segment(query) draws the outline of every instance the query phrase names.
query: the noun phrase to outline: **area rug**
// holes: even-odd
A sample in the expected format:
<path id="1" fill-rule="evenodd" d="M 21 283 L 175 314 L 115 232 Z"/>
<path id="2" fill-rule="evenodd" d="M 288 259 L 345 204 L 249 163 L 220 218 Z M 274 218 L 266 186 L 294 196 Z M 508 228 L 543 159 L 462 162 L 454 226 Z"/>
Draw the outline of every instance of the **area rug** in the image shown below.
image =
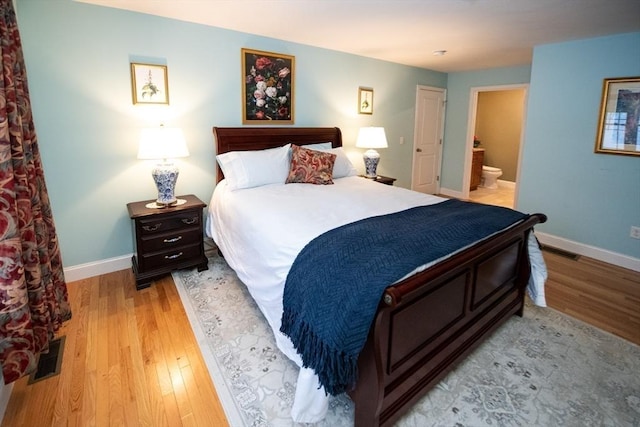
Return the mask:
<path id="1" fill-rule="evenodd" d="M 523 318 L 514 316 L 423 398 L 398 422 L 399 426 L 640 426 L 640 347 L 566 316 L 550 308 L 540 308 L 528 303 Z M 208 271 L 185 270 L 172 273 L 173 277 L 231 427 L 256 426 L 296 426 L 290 416 L 298 368 L 279 351 L 266 321 L 243 285 L 221 257 L 211 255 Z M 354 405 L 345 394 L 331 399 L 328 415 L 318 426 L 352 426 Z"/>

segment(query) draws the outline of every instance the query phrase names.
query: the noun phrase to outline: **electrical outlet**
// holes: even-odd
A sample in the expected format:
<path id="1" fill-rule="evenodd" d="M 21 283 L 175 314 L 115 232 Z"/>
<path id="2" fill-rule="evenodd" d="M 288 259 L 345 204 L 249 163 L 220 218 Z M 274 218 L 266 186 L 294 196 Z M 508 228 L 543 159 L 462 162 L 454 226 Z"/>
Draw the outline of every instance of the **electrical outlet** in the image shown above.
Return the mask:
<path id="1" fill-rule="evenodd" d="M 640 239 L 640 226 L 631 226 L 630 235 L 631 238 Z"/>

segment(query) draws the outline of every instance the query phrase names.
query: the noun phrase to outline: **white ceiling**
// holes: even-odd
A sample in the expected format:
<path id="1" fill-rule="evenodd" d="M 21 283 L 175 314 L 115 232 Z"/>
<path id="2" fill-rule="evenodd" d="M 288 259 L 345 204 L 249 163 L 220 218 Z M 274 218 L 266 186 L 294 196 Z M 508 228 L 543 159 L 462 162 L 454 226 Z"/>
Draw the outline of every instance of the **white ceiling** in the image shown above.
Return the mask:
<path id="1" fill-rule="evenodd" d="M 640 0 L 76 0 L 82 2 L 140 12 L 192 22 L 384 60 L 445 72 L 450 72 L 530 64 L 533 46 L 543 44 L 629 32 L 640 31 Z M 434 50 L 447 50 L 445 56 L 433 56 Z M 640 56 L 640 45 L 637 52 L 629 52 Z"/>

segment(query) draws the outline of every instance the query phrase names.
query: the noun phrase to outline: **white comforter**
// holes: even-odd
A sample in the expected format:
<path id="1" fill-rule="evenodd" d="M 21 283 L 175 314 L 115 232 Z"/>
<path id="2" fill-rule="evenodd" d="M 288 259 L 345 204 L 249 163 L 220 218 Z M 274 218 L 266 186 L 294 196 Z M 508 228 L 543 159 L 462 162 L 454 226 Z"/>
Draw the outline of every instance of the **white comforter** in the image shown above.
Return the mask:
<path id="1" fill-rule="evenodd" d="M 334 185 L 286 184 L 275 184 L 233 191 L 228 189 L 224 180 L 217 184 L 210 203 L 206 231 L 219 247 L 228 263 L 236 272 L 239 278 L 246 286 L 272 328 L 279 349 L 300 367 L 302 362 L 288 337 L 279 332 L 281 321 L 284 284 L 291 265 L 302 248 L 314 238 L 333 228 L 371 216 L 397 212 L 411 207 L 438 203 L 446 199 L 399 188 L 385 185 L 355 176 L 334 179 Z M 301 367 L 291 417 L 297 422 L 317 422 L 324 418 L 328 405 L 328 399 L 313 371 Z M 544 306 L 544 283 L 546 271 L 542 257 L 533 238 L 529 246 L 534 267 L 529 292 L 536 304 Z"/>

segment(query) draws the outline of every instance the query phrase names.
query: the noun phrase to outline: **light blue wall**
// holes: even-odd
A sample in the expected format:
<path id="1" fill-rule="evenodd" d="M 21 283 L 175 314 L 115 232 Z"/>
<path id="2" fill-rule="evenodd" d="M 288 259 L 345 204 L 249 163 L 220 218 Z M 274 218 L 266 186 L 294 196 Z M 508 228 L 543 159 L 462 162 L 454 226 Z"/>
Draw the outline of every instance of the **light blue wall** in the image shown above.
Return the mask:
<path id="1" fill-rule="evenodd" d="M 539 46 L 534 49 L 523 157 L 521 173 L 519 208 L 525 211 L 534 210 L 546 213 L 549 217 L 548 223 L 540 227 L 545 232 L 571 240 L 640 259 L 640 241 L 629 238 L 630 226 L 640 226 L 640 157 L 634 157 L 594 153 L 603 79 L 614 77 L 640 76 L 640 32 L 614 36 Z"/>
<path id="2" fill-rule="evenodd" d="M 36 128 L 64 261 L 66 267 L 130 254 L 133 247 L 130 222 L 126 209 L 128 202 L 155 198 L 155 188 L 150 173 L 150 165 L 136 159 L 138 134 L 141 128 L 155 125 L 179 126 L 184 130 L 191 156 L 181 160 L 176 194 L 193 193 L 208 203 L 214 187 L 215 167 L 212 126 L 241 126 L 241 98 L 240 49 L 244 47 L 288 54 L 296 56 L 295 95 L 295 126 L 340 126 L 346 148 L 358 168 L 362 169 L 361 150 L 354 148 L 358 127 L 373 125 L 385 126 L 391 147 L 381 151 L 380 173 L 397 177 L 399 186 L 410 186 L 411 144 L 398 145 L 399 138 L 413 141 L 415 92 L 417 85 L 446 87 L 446 74 L 200 25 L 64 0 L 17 0 L 18 21 L 24 48 Z M 131 61 L 165 63 L 168 67 L 170 106 L 132 106 L 129 65 Z M 374 87 L 374 115 L 356 115 L 358 86 Z"/>
<path id="3" fill-rule="evenodd" d="M 443 188 L 462 192 L 464 173 L 464 166 L 467 142 L 467 132 L 470 104 L 470 97 L 472 88 L 490 86 L 518 84 L 528 84 L 530 77 L 530 66 L 522 66 L 491 69 L 476 71 L 452 73 L 448 74 L 447 105 L 443 150 L 443 161 L 441 184 Z"/>
<path id="4" fill-rule="evenodd" d="M 640 241 L 628 238 L 630 225 L 640 225 L 640 158 L 593 154 L 602 78 L 640 74 L 640 33 L 536 47 L 533 66 L 444 74 L 257 36 L 65 0 L 17 0 L 17 12 L 27 66 L 36 127 L 65 265 L 71 266 L 130 254 L 133 247 L 126 203 L 156 197 L 148 163 L 135 159 L 140 128 L 164 123 L 184 129 L 192 156 L 182 160 L 177 194 L 194 193 L 207 203 L 214 188 L 215 162 L 211 127 L 241 125 L 240 47 L 291 54 L 296 57 L 296 126 L 338 126 L 342 128 L 347 152 L 362 171 L 361 150 L 353 148 L 359 126 L 385 125 L 390 147 L 381 151 L 380 173 L 397 177 L 399 186 L 410 186 L 416 85 L 447 87 L 448 97 L 441 186 L 461 192 L 470 94 L 471 87 L 531 83 L 518 206 L 522 211 L 540 211 L 549 214 L 550 222 L 538 228 L 553 235 L 639 258 Z M 132 106 L 129 62 L 145 60 L 168 64 L 171 106 Z M 374 116 L 356 114 L 357 86 L 375 88 Z M 408 142 L 398 145 L 401 136 Z"/>

